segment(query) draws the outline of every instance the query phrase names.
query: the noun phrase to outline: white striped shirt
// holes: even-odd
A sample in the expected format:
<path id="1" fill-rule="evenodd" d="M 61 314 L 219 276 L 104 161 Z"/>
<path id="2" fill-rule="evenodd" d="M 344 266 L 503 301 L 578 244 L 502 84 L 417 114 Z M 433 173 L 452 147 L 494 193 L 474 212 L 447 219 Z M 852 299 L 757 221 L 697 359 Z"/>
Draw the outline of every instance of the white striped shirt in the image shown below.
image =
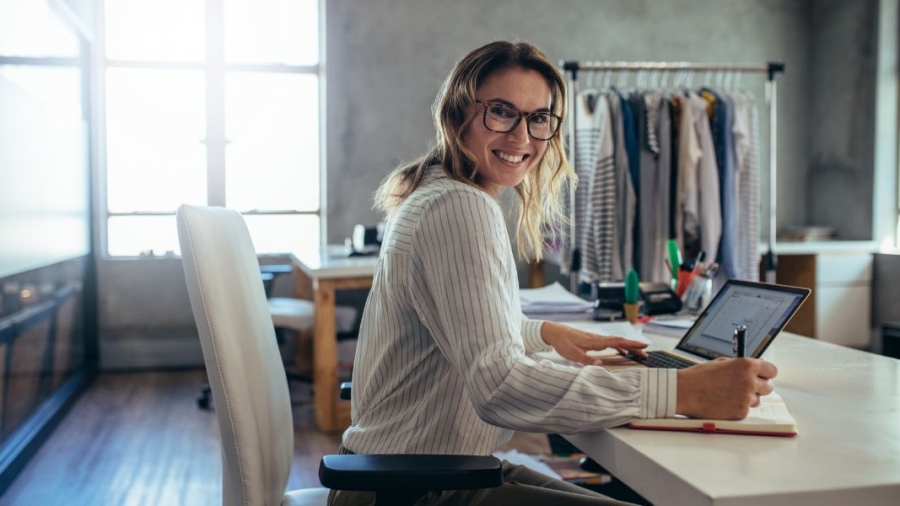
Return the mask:
<path id="1" fill-rule="evenodd" d="M 754 99 L 750 94 L 736 93 L 732 95 L 736 106 L 734 133 L 737 154 L 738 216 L 737 236 L 738 240 L 737 249 L 739 273 L 739 279 L 755 281 L 759 279 L 760 198 L 759 185 L 759 135 L 758 112 Z"/>
<path id="2" fill-rule="evenodd" d="M 575 104 L 576 123 L 575 135 L 577 148 L 573 164 L 579 179 L 575 195 L 576 207 L 575 221 L 577 228 L 575 240 L 581 252 L 581 268 L 579 277 L 582 282 L 605 282 L 623 279 L 625 274 L 614 269 L 614 252 L 618 247 L 617 243 L 615 215 L 617 202 L 613 136 L 609 102 L 606 95 L 592 91 L 579 94 Z"/>
<path id="3" fill-rule="evenodd" d="M 529 320 L 521 314 L 515 262 L 501 208 L 485 191 L 449 179 L 440 168 L 431 167 L 422 183 L 393 216 L 383 241 L 381 255 L 363 317 L 353 376 L 352 424 L 343 435 L 343 446 L 356 453 L 457 454 L 488 455 L 510 439 L 513 430 L 571 433 L 612 427 L 636 419 L 675 415 L 675 370 L 637 368 L 612 372 L 598 366 L 570 367 L 531 358 L 528 353 L 549 349 L 540 336 L 541 321 Z"/>

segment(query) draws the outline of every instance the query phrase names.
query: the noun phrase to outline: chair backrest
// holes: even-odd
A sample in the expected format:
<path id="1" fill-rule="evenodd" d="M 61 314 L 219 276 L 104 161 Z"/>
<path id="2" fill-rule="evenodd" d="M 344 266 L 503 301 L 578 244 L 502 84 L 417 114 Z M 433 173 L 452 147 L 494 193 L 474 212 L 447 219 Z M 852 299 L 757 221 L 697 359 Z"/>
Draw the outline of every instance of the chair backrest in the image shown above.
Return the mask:
<path id="1" fill-rule="evenodd" d="M 293 424 L 286 376 L 277 345 L 260 274 L 258 261 L 246 226 L 240 214 L 229 209 L 181 205 L 176 215 L 184 268 L 193 314 L 198 328 L 205 363 L 221 434 L 223 461 L 223 505 L 265 505 L 282 504 L 289 475 L 293 451 Z"/>

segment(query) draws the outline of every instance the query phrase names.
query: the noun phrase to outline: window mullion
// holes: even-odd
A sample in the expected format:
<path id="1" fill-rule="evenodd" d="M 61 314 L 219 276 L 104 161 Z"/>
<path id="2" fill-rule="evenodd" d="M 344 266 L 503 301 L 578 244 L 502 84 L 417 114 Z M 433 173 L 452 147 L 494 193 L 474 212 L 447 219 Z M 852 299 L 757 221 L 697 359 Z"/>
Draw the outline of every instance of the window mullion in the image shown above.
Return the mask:
<path id="1" fill-rule="evenodd" d="M 225 76 L 224 53 L 224 2 L 220 0 L 207 0 L 206 5 L 206 54 L 207 128 L 206 144 L 207 150 L 207 174 L 208 204 L 215 206 L 226 206 L 226 185 L 225 150 L 227 141 L 225 137 Z"/>

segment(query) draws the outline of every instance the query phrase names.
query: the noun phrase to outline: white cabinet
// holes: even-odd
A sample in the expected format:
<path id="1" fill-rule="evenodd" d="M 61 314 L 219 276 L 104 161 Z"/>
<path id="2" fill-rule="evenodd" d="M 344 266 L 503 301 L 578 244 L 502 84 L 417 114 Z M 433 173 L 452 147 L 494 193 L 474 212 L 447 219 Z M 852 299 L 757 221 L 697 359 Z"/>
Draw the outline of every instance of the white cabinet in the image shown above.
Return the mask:
<path id="1" fill-rule="evenodd" d="M 851 252 L 828 251 L 821 252 L 790 254 L 779 254 L 778 260 L 777 283 L 807 287 L 813 290 L 810 297 L 785 330 L 837 344 L 858 348 L 869 348 L 871 336 L 871 287 L 873 258 L 869 252 Z"/>
<path id="2" fill-rule="evenodd" d="M 871 285 L 873 260 L 871 254 L 820 254 L 816 255 L 816 330 L 815 337 L 824 341 L 860 348 L 868 348 L 870 344 Z"/>
<path id="3" fill-rule="evenodd" d="M 857 348 L 868 348 L 870 344 L 870 307 L 871 288 L 867 286 L 816 286 L 816 328 L 815 337 L 820 340 Z"/>

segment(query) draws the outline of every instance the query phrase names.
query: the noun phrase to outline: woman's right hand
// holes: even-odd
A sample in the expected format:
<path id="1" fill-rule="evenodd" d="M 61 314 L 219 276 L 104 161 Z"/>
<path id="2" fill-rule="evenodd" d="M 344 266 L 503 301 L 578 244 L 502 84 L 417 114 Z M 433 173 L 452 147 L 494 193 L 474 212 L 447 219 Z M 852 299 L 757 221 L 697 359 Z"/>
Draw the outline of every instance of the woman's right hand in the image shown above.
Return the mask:
<path id="1" fill-rule="evenodd" d="M 677 413 L 695 418 L 729 420 L 738 420 L 746 417 L 751 407 L 757 406 L 760 402 L 760 397 L 774 391 L 770 380 L 777 376 L 777 369 L 773 363 L 764 360 L 748 358 L 720 358 L 710 362 L 679 370 L 677 374 Z"/>

